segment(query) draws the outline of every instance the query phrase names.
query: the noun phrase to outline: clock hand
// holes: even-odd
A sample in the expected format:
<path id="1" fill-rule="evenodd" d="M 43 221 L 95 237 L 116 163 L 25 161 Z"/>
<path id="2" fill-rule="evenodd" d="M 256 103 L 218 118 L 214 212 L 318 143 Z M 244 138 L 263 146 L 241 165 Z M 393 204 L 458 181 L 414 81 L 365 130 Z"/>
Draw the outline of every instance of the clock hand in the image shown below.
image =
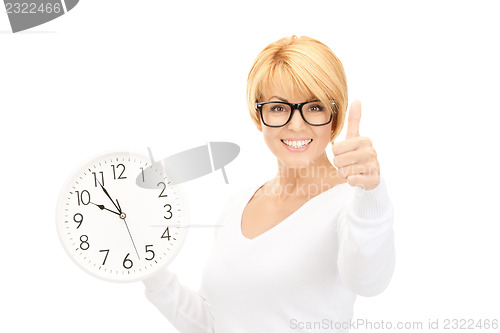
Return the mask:
<path id="1" fill-rule="evenodd" d="M 108 197 L 111 201 L 115 207 L 120 213 L 122 212 L 120 208 L 116 205 L 114 201 L 109 194 L 102 184 L 97 180 L 97 181 L 101 187 L 104 192 Z"/>
<path id="2" fill-rule="evenodd" d="M 122 213 L 123 213 L 121 209 L 121 207 L 118 201 L 118 199 L 116 199 L 116 202 L 118 206 L 118 210 Z"/>
<path id="3" fill-rule="evenodd" d="M 137 255 L 140 261 L 140 258 L 134 241 L 131 234 L 127 223 L 125 219 L 126 218 L 122 218 L 124 222 L 128 232 L 133 245 Z"/>
<path id="4" fill-rule="evenodd" d="M 126 215 L 121 209 L 121 207 L 117 199 L 116 198 L 116 202 L 118 206 L 118 211 L 119 209 L 120 215 L 119 213 L 120 218 L 125 219 Z"/>
<path id="5" fill-rule="evenodd" d="M 130 231 L 127 223 L 125 219 L 126 218 L 126 214 L 121 210 L 121 207 L 117 199 L 116 202 L 118 206 L 118 210 L 121 212 L 120 217 L 124 222 L 128 232 L 133 245 L 137 255 L 140 261 L 140 257 L 139 255 L 134 241 Z"/>
<path id="6" fill-rule="evenodd" d="M 96 206 L 102 210 L 106 210 L 118 215 L 120 215 L 120 213 L 116 212 L 105 207 L 104 205 L 96 204 L 92 202 L 89 202 L 92 204 Z"/>

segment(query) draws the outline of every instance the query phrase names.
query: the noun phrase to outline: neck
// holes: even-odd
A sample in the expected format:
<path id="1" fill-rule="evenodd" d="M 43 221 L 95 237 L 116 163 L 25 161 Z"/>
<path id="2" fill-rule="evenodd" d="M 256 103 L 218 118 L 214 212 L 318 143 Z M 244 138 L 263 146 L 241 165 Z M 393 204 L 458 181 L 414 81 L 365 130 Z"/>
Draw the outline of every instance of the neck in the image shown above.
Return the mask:
<path id="1" fill-rule="evenodd" d="M 327 180 L 337 176 L 337 169 L 329 162 L 325 151 L 318 159 L 301 166 L 293 166 L 287 165 L 282 161 L 278 159 L 278 172 L 276 176 L 271 182 L 271 187 L 274 194 L 283 199 L 293 196 L 305 196 L 310 197 L 318 194 L 329 188 L 329 182 Z"/>

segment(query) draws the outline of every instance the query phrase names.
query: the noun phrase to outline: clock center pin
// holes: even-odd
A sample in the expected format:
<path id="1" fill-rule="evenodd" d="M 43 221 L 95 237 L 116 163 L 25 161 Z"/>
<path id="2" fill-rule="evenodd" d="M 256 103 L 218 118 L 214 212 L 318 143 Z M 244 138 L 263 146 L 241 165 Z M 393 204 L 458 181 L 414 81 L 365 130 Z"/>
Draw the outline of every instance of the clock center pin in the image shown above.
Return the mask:
<path id="1" fill-rule="evenodd" d="M 122 219 L 125 219 L 126 218 L 126 214 L 123 212 L 122 212 L 119 217 Z"/>

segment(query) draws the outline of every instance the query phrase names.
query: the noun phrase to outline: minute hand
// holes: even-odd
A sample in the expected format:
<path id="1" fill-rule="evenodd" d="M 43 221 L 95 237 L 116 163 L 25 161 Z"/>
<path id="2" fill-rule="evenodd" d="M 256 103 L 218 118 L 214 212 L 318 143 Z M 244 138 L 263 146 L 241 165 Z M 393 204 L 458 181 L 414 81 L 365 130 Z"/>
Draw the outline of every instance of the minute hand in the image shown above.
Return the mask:
<path id="1" fill-rule="evenodd" d="M 122 213 L 121 209 L 118 207 L 107 191 L 102 184 L 98 181 L 99 184 L 104 192 L 108 197 L 111 201 L 120 214 Z"/>

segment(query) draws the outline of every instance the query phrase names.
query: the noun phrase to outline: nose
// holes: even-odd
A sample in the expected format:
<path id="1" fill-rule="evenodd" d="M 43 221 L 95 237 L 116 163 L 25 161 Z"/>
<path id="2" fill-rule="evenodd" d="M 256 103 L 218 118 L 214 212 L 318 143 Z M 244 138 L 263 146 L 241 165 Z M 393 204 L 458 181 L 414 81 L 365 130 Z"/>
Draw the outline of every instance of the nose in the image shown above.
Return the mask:
<path id="1" fill-rule="evenodd" d="M 306 124 L 304 120 L 303 120 L 299 109 L 295 109 L 293 112 L 292 118 L 290 120 L 288 124 L 289 129 L 293 130 L 294 131 L 300 131 Z"/>

